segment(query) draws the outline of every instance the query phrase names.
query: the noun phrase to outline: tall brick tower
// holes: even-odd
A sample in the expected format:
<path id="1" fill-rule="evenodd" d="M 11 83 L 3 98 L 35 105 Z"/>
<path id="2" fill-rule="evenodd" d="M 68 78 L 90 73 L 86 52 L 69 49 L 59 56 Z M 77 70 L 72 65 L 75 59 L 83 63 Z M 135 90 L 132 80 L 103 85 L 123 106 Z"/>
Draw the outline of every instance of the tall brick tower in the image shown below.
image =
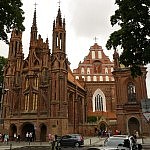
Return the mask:
<path id="1" fill-rule="evenodd" d="M 61 118 L 58 123 L 59 131 L 59 133 L 64 132 L 67 130 L 68 126 L 68 115 L 67 96 L 67 87 L 68 69 L 68 60 L 66 57 L 66 36 L 65 23 L 65 19 L 62 20 L 61 15 L 60 7 L 59 7 L 57 16 L 53 23 L 53 38 L 52 45 L 53 43 L 52 50 L 52 61 L 51 68 L 52 66 L 51 73 L 52 90 L 52 94 L 51 113 L 52 111 L 51 117 Z"/>
<path id="2" fill-rule="evenodd" d="M 5 68 L 4 73 L 5 78 L 4 79 L 5 88 L 8 89 L 8 90 L 4 97 L 3 108 L 3 118 L 7 118 L 8 116 L 12 116 L 14 111 L 15 111 L 19 112 L 16 114 L 19 114 L 20 110 L 20 102 L 19 97 L 21 85 L 21 69 L 23 62 L 24 54 L 23 56 L 22 47 L 22 33 L 14 29 L 12 32 L 10 42 L 9 52 L 8 57 L 8 62 Z"/>

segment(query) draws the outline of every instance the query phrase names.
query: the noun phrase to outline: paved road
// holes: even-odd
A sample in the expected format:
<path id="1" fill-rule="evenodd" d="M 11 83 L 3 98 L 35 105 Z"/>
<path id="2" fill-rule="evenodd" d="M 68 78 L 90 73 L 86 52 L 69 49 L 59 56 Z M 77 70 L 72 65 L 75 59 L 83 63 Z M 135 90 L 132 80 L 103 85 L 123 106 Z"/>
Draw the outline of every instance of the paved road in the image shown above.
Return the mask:
<path id="1" fill-rule="evenodd" d="M 15 150 L 50 150 L 50 147 L 46 146 L 36 146 L 32 147 L 26 146 L 28 147 L 16 148 L 12 149 Z M 70 148 L 61 148 L 61 150 L 87 150 L 87 147 L 74 148 L 68 147 Z M 149 145 L 145 146 L 144 146 L 142 150 L 150 150 L 150 145 L 148 146 Z"/>

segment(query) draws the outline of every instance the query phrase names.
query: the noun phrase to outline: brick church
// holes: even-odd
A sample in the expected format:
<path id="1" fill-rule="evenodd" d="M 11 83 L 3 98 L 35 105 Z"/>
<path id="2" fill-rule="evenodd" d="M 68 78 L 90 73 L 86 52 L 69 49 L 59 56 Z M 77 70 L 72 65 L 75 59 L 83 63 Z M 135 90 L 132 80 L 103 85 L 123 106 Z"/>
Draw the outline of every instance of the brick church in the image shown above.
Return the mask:
<path id="1" fill-rule="evenodd" d="M 24 58 L 22 47 L 22 33 L 14 29 L 11 34 L 8 58 L 8 62 L 4 70 L 4 86 L 7 91 L 3 96 L 2 105 L 3 103 L 3 111 L 2 115 L 3 123 L 3 131 L 8 132 L 11 138 L 15 133 L 20 135 L 23 141 L 27 132 L 31 132 L 36 139 L 42 141 L 46 141 L 49 133 L 60 135 L 63 135 L 69 133 L 80 133 L 85 136 L 94 135 L 96 130 L 115 131 L 116 129 L 125 134 L 132 134 L 134 130 L 138 131 L 140 135 L 149 134 L 149 126 L 147 121 L 142 114 L 141 104 L 141 100 L 147 99 L 146 82 L 146 74 L 147 72 L 145 67 L 141 67 L 143 75 L 136 78 L 132 78 L 129 67 L 128 69 L 119 64 L 119 56 L 116 50 L 114 51 L 113 60 L 112 62 L 105 54 L 101 46 L 99 46 L 96 42 L 90 47 L 88 55 L 84 59 L 84 61 L 79 63 L 78 67 L 71 72 L 69 59 L 66 53 L 66 41 L 65 18 L 61 18 L 61 11 L 59 7 L 57 16 L 53 23 L 52 43 L 52 47 L 50 50 L 48 38 L 44 41 L 38 32 L 36 18 L 36 8 L 34 12 L 33 21 L 31 28 L 29 51 L 27 58 Z"/>

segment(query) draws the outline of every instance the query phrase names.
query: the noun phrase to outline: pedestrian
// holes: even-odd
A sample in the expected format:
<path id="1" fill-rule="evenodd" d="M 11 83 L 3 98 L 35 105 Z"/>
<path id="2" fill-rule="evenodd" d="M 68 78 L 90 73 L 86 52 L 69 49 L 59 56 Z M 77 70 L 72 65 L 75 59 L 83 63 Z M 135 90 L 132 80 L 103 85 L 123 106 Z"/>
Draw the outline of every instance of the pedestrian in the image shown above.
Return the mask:
<path id="1" fill-rule="evenodd" d="M 137 140 L 136 130 L 134 130 L 133 136 L 135 140 L 136 142 Z"/>
<path id="2" fill-rule="evenodd" d="M 3 140 L 3 136 L 1 132 L 0 134 L 0 142 L 4 141 Z"/>
<path id="3" fill-rule="evenodd" d="M 27 131 L 26 136 L 26 140 L 28 143 L 29 139 L 29 133 Z"/>
<path id="4" fill-rule="evenodd" d="M 17 140 L 20 144 L 20 134 L 18 134 L 17 139 Z"/>
<path id="5" fill-rule="evenodd" d="M 52 138 L 52 136 L 49 132 L 48 136 L 49 144 L 51 144 Z"/>
<path id="6" fill-rule="evenodd" d="M 29 137 L 30 142 L 32 142 L 32 132 L 30 132 Z"/>
<path id="7" fill-rule="evenodd" d="M 5 134 L 4 139 L 4 143 L 8 144 L 9 136 L 8 134 Z"/>
<path id="8" fill-rule="evenodd" d="M 139 138 L 139 134 L 137 130 L 135 133 L 135 134 L 137 138 Z"/>
<path id="9" fill-rule="evenodd" d="M 52 135 L 52 150 L 56 149 L 55 148 L 55 144 L 56 140 L 55 142 L 55 137 L 56 136 Z"/>
<path id="10" fill-rule="evenodd" d="M 17 134 L 15 132 L 14 135 L 14 139 L 12 140 L 16 141 L 17 140 L 16 137 L 17 139 Z"/>

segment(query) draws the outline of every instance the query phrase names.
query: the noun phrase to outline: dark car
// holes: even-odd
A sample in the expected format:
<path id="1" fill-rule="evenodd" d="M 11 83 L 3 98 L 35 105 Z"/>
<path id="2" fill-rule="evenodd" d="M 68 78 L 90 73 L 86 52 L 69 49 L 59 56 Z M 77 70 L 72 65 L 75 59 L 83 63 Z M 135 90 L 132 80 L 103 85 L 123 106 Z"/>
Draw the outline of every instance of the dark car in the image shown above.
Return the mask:
<path id="1" fill-rule="evenodd" d="M 79 134 L 68 134 L 63 136 L 62 136 L 60 140 L 59 141 L 59 146 L 64 147 L 62 146 L 73 147 L 78 147 L 82 145 L 84 145 L 84 138 Z"/>

